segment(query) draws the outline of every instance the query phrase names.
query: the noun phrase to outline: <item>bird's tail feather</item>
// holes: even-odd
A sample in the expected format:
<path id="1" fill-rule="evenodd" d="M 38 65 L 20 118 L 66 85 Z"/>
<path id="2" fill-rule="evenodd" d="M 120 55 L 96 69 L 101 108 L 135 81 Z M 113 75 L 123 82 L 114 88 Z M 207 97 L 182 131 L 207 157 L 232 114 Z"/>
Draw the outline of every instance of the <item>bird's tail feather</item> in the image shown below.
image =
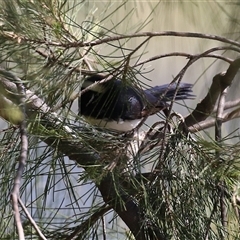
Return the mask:
<path id="1" fill-rule="evenodd" d="M 149 89 L 145 90 L 145 93 L 149 93 L 151 94 L 162 101 L 171 101 L 174 99 L 176 100 L 193 99 L 195 98 L 195 95 L 192 94 L 192 86 L 194 85 L 187 83 L 181 83 L 178 85 L 174 83 L 175 84 L 167 84 L 159 86 L 156 86 Z"/>

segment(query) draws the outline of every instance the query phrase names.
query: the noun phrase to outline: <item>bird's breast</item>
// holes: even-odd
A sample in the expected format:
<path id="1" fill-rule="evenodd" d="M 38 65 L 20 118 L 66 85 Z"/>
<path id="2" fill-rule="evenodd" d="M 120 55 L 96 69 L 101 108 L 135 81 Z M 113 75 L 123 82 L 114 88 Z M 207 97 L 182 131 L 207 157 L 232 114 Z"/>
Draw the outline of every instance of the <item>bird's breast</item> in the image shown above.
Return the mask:
<path id="1" fill-rule="evenodd" d="M 119 121 L 115 121 L 113 120 L 109 121 L 108 119 L 97 119 L 90 117 L 84 116 L 87 122 L 98 127 L 102 127 L 107 129 L 122 132 L 127 132 L 132 130 L 133 129 L 137 127 L 141 120 L 142 119 L 129 120 L 125 120 L 119 119 Z"/>

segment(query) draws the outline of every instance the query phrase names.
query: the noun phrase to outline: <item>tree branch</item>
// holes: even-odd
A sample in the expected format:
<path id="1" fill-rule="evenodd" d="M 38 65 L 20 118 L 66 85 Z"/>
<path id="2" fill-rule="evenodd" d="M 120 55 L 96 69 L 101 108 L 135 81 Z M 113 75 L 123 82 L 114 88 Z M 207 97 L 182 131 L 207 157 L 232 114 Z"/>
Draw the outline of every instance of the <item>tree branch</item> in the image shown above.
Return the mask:
<path id="1" fill-rule="evenodd" d="M 88 148 L 83 142 L 89 141 L 89 139 L 82 139 L 80 132 L 86 130 L 84 126 L 77 129 L 77 131 L 66 126 L 62 120 L 58 117 L 56 113 L 50 111 L 50 108 L 39 98 L 29 90 L 26 91 L 27 105 L 26 103 L 28 117 L 31 118 L 37 114 L 39 115 L 38 129 L 40 123 L 51 132 L 51 136 L 50 133 L 41 139 L 51 147 L 59 149 L 72 160 L 83 166 L 94 164 L 97 162 L 100 163 L 102 158 L 99 154 L 103 148 L 99 144 L 99 139 L 91 141 L 91 142 Z M 131 231 L 135 236 L 137 240 L 144 240 L 143 228 L 139 213 L 140 213 L 139 207 L 131 196 L 126 192 L 122 192 L 121 182 L 120 180 L 116 186 L 111 174 L 108 174 L 99 181 L 101 182 L 96 184 L 102 194 L 104 201 L 113 208 L 127 225 Z M 0 78 L 0 87 L 5 87 L 7 91 L 11 91 L 12 95 L 9 97 L 13 100 L 13 104 L 15 104 L 16 97 L 13 97 L 14 93 L 17 93 L 17 88 L 15 84 L 6 79 Z M 109 151 L 109 158 L 113 159 L 116 156 L 113 151 Z M 93 145 L 95 150 L 101 147 L 98 152 L 89 147 Z M 38 128 L 32 127 L 30 131 L 34 132 Z"/>
<path id="2" fill-rule="evenodd" d="M 195 109 L 190 115 L 185 118 L 185 122 L 184 123 L 186 127 L 190 127 L 195 125 L 194 124 L 198 123 L 205 120 L 206 118 L 210 116 L 213 111 L 220 93 L 227 87 L 230 86 L 237 72 L 240 67 L 240 58 L 238 58 L 232 62 L 226 72 L 220 73 L 214 76 L 211 87 L 210 88 L 208 93 L 204 99 L 198 104 L 197 105 Z"/>
<path id="3" fill-rule="evenodd" d="M 225 38 L 220 36 L 200 33 L 185 32 L 169 31 L 164 31 L 162 32 L 144 32 L 132 34 L 122 35 L 124 34 L 115 35 L 117 36 L 107 37 L 102 39 L 85 42 L 80 41 L 63 43 L 59 42 L 56 42 L 52 41 L 47 43 L 50 46 L 62 47 L 67 48 L 77 47 L 96 46 L 102 44 L 129 38 L 150 37 L 171 36 L 179 37 L 194 38 L 206 39 L 218 41 L 230 44 L 234 46 L 240 47 L 240 43 L 236 41 Z M 35 43 L 42 44 L 46 44 L 46 42 L 46 41 L 39 39 L 30 39 L 24 36 L 21 36 L 9 31 L 3 31 L 2 33 L 6 38 L 15 39 L 16 39 L 16 41 Z"/>

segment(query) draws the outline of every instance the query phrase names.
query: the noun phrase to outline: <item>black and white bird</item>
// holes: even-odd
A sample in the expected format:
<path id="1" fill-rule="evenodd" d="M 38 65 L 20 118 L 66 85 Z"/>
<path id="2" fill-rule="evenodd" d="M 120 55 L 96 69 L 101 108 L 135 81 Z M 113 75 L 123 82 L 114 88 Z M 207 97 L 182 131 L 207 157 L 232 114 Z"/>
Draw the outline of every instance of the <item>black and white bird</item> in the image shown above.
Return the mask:
<path id="1" fill-rule="evenodd" d="M 150 115 L 152 115 L 162 110 L 165 110 L 168 106 L 167 102 L 174 100 L 193 99 L 195 95 L 192 95 L 192 84 L 185 83 L 181 83 L 177 86 L 176 84 L 156 86 L 145 90 L 129 86 L 119 79 L 113 78 L 105 82 L 97 84 L 83 92 L 79 98 L 79 114 L 83 116 L 91 124 L 121 132 L 126 132 L 132 130 L 138 126 L 142 119 Z M 104 79 L 104 76 L 100 75 L 94 75 L 84 80 L 81 90 L 83 90 L 91 85 Z"/>

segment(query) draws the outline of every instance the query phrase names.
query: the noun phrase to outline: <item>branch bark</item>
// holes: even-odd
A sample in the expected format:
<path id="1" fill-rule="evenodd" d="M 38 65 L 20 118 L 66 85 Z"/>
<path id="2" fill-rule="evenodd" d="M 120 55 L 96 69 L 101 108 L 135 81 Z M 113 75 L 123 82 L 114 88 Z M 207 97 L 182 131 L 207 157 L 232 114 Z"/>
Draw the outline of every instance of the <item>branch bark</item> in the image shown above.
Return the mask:
<path id="1" fill-rule="evenodd" d="M 232 62 L 226 72 L 220 73 L 214 76 L 211 87 L 210 88 L 205 98 L 198 104 L 197 105 L 195 109 L 190 115 L 185 118 L 185 122 L 184 123 L 187 128 L 188 128 L 195 125 L 193 124 L 201 123 L 199 122 L 203 121 L 210 116 L 214 109 L 217 101 L 221 92 L 226 88 L 230 86 L 240 67 L 240 58 L 238 58 Z"/>

